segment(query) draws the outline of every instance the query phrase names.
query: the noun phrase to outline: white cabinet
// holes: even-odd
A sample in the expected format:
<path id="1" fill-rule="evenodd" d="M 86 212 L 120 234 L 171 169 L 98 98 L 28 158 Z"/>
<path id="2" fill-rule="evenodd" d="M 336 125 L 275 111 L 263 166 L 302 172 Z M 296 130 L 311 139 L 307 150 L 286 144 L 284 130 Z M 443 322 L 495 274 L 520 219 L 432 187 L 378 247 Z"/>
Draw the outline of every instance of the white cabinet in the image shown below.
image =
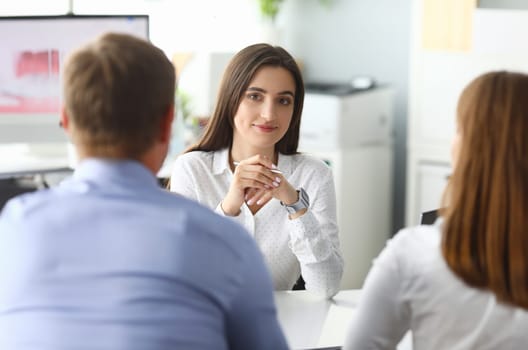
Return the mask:
<path id="1" fill-rule="evenodd" d="M 418 174 L 418 189 L 417 193 L 418 207 L 421 212 L 435 210 L 439 208 L 444 191 L 446 187 L 448 178 L 451 172 L 451 169 L 448 164 L 440 164 L 442 163 L 434 164 L 423 163 L 419 165 Z"/>
<path id="2" fill-rule="evenodd" d="M 438 210 L 441 206 L 441 202 L 444 191 L 447 185 L 448 178 L 451 173 L 451 167 L 446 163 L 430 163 L 426 161 L 418 164 L 416 183 L 418 184 L 415 193 L 416 207 L 418 210 L 414 219 L 419 220 L 421 213 L 433 210 Z"/>
<path id="3" fill-rule="evenodd" d="M 337 202 L 337 214 L 341 247 L 345 264 L 345 268 L 341 288 L 346 289 L 360 288 L 374 258 L 380 252 L 391 233 L 392 201 L 392 163 L 393 155 L 392 144 L 393 90 L 386 86 L 365 91 L 342 95 L 335 95 L 307 92 L 303 111 L 299 151 L 317 155 L 331 166 L 335 182 Z"/>
<path id="4" fill-rule="evenodd" d="M 450 147 L 449 142 L 436 146 L 432 146 L 425 143 L 421 144 L 416 144 L 409 148 L 408 157 L 407 180 L 407 193 L 406 226 L 416 225 L 420 223 L 421 214 L 426 211 L 434 210 L 440 208 L 442 196 L 452 169 L 450 163 L 449 151 Z"/>

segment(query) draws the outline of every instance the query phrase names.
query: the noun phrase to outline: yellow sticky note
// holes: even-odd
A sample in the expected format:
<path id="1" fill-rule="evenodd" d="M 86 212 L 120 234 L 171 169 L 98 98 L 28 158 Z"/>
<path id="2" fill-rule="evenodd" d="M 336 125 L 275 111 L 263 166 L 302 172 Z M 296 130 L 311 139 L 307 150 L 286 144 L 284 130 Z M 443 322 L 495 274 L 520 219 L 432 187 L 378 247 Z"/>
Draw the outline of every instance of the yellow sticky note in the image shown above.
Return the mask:
<path id="1" fill-rule="evenodd" d="M 422 43 L 424 49 L 456 51 L 467 51 L 471 48 L 473 20 L 474 11 L 476 7 L 477 0 L 423 0 L 422 35 Z"/>

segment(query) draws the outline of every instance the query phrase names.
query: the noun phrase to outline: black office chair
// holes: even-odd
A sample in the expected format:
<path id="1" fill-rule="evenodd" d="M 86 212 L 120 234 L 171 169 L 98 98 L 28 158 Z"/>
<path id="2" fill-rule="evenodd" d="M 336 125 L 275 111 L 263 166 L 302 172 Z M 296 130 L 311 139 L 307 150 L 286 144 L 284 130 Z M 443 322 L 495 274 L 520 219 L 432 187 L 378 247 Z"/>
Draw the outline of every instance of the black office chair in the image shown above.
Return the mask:
<path id="1" fill-rule="evenodd" d="M 27 192 L 31 192 L 37 190 L 37 185 L 30 180 L 23 178 L 19 179 L 15 178 L 11 178 L 7 179 L 0 179 L 0 211 L 1 211 L 6 202 L 13 197 Z"/>
<path id="2" fill-rule="evenodd" d="M 437 218 L 439 213 L 439 210 L 437 209 L 435 210 L 427 211 L 422 213 L 421 215 L 421 219 L 420 221 L 421 225 L 433 225 Z"/>
<path id="3" fill-rule="evenodd" d="M 296 283 L 294 285 L 292 289 L 293 290 L 305 290 L 305 282 L 301 275 L 298 279 Z"/>
<path id="4" fill-rule="evenodd" d="M 158 177 L 158 183 L 160 187 L 167 189 L 169 185 L 170 179 L 170 177 Z"/>

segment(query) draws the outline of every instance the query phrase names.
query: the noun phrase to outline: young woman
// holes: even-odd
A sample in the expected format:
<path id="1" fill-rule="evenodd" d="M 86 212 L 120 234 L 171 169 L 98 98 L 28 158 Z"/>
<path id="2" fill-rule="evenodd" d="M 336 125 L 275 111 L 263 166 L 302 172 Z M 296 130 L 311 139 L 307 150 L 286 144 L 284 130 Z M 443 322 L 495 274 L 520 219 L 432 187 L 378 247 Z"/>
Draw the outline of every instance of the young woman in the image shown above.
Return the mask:
<path id="1" fill-rule="evenodd" d="M 258 243 L 271 272 L 276 290 L 287 290 L 292 288 L 301 274 L 307 290 L 330 298 L 339 290 L 343 267 L 339 246 L 334 183 L 330 168 L 320 159 L 297 153 L 301 115 L 304 97 L 304 86 L 300 71 L 293 57 L 281 47 L 274 47 L 267 44 L 255 44 L 245 48 L 235 55 L 226 69 L 219 90 L 217 104 L 201 140 L 176 159 L 171 176 L 170 189 L 216 210 L 219 214 L 231 217 L 245 227 Z"/>
<path id="2" fill-rule="evenodd" d="M 457 114 L 458 131 L 453 143 L 452 154 L 454 171 L 444 197 L 442 216 L 433 226 L 421 226 L 404 230 L 397 234 L 377 259 L 365 282 L 360 303 L 344 349 L 394 349 L 407 330 L 412 330 L 413 349 L 524 349 L 528 343 L 528 212 L 528 105 L 528 75 L 508 72 L 491 72 L 478 77 L 468 85 L 460 97 Z"/>

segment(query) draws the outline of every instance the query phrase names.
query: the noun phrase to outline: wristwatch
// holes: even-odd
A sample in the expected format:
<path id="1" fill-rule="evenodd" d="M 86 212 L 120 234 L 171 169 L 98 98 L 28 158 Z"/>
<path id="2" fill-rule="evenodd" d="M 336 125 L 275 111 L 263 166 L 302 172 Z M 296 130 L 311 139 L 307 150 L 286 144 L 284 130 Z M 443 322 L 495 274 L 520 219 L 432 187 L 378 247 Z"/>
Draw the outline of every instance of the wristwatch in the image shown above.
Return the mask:
<path id="1" fill-rule="evenodd" d="M 281 204 L 285 207 L 289 214 L 293 214 L 301 210 L 302 209 L 307 209 L 309 206 L 309 197 L 305 190 L 302 187 L 297 190 L 298 194 L 298 201 L 292 204 L 288 205 L 284 204 L 281 200 Z"/>

